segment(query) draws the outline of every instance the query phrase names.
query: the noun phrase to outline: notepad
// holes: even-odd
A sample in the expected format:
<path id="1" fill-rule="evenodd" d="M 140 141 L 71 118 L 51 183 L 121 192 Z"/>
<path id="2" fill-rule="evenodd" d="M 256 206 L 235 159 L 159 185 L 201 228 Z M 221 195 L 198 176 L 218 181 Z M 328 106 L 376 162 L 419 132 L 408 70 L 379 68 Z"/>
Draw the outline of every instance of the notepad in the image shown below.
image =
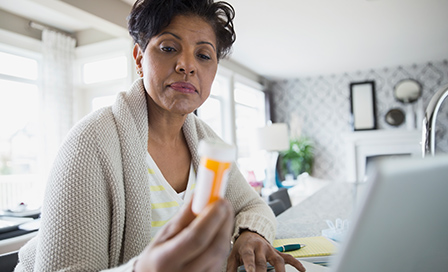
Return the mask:
<path id="1" fill-rule="evenodd" d="M 288 244 L 295 244 L 299 243 L 301 244 L 305 244 L 306 246 L 298 250 L 285 252 L 296 258 L 302 258 L 315 257 L 328 256 L 332 255 L 336 252 L 337 248 L 335 244 L 327 238 L 322 236 L 316 236 L 314 237 L 294 238 L 282 239 L 278 239 L 273 242 L 273 246 L 277 247 Z"/>

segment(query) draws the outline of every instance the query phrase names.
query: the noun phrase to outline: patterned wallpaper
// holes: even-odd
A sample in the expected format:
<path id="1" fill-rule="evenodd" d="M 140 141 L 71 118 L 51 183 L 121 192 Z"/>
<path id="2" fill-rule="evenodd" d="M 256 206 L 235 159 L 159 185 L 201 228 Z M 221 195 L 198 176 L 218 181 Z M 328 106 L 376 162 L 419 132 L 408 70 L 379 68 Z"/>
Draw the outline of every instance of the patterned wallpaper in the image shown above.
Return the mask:
<path id="1" fill-rule="evenodd" d="M 271 100 L 271 114 L 274 122 L 285 122 L 289 124 L 292 136 L 300 134 L 311 138 L 315 144 L 315 162 L 313 172 L 313 176 L 324 179 L 333 180 L 344 180 L 346 176 L 346 170 L 344 162 L 346 156 L 342 140 L 342 133 L 353 131 L 350 119 L 350 91 L 349 86 L 351 82 L 375 81 L 377 129 L 407 129 L 406 122 L 398 127 L 391 126 L 385 122 L 385 115 L 390 109 L 397 108 L 401 109 L 406 113 L 407 106 L 394 98 L 393 90 L 396 83 L 404 79 L 411 78 L 417 80 L 422 85 L 423 89 L 421 98 L 411 106 L 417 117 L 422 118 L 423 113 L 433 95 L 441 85 L 448 84 L 448 60 L 405 66 L 391 67 L 333 75 L 292 79 L 270 82 Z M 448 153 L 448 102 L 444 101 L 437 118 L 436 143 L 436 152 Z M 422 120 L 417 120 L 419 127 Z"/>

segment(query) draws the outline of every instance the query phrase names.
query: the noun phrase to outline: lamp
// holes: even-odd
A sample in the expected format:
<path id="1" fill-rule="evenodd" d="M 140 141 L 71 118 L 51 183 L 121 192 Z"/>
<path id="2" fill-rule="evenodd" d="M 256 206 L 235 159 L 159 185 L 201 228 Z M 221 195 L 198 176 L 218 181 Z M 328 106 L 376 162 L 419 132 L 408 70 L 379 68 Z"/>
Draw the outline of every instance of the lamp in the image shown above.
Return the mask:
<path id="1" fill-rule="evenodd" d="M 259 149 L 266 150 L 267 152 L 267 166 L 266 177 L 263 192 L 264 195 L 268 195 L 278 190 L 276 183 L 276 168 L 279 152 L 289 149 L 289 141 L 287 124 L 283 123 L 273 123 L 273 124 L 257 129 L 257 141 Z"/>

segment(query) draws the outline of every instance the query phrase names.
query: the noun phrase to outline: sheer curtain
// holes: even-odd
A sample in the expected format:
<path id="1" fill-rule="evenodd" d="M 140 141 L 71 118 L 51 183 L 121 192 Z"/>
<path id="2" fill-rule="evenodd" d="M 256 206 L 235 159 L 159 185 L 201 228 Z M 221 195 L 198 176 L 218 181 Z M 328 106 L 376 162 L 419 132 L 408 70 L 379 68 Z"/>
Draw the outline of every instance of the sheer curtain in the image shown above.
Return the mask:
<path id="1" fill-rule="evenodd" d="M 46 171 L 52 163 L 62 141 L 71 127 L 73 126 L 74 118 L 73 114 L 74 108 L 73 64 L 75 51 L 76 40 L 62 33 L 47 29 L 44 29 L 42 33 L 43 55 L 43 70 L 42 97 L 43 123 L 44 149 L 42 154 L 46 154 L 42 165 Z"/>

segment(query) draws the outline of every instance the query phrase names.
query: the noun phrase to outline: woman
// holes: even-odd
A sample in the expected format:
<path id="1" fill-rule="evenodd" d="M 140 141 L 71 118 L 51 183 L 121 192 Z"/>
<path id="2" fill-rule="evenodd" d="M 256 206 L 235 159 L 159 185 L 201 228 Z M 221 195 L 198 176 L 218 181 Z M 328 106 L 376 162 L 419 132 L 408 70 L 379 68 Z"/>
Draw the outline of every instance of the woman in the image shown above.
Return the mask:
<path id="1" fill-rule="evenodd" d="M 279 271 L 284 271 L 284 263 L 290 263 L 303 271 L 303 266 L 291 256 L 275 251 L 270 244 L 275 235 L 275 219 L 271 210 L 247 183 L 234 165 L 231 170 L 225 200 L 218 201 L 197 217 L 192 215 L 190 207 L 199 159 L 197 151 L 198 142 L 205 138 L 219 139 L 215 133 L 192 113 L 208 98 L 219 60 L 227 54 L 235 38 L 232 21 L 234 13 L 233 8 L 227 3 L 208 0 L 180 0 L 176 1 L 152 0 L 140 0 L 135 3 L 129 18 L 129 31 L 135 42 L 133 53 L 137 71 L 141 78 L 135 82 L 128 92 L 119 95 L 114 105 L 90 114 L 74 127 L 61 148 L 50 176 L 43 208 L 41 228 L 37 237 L 21 249 L 18 271 L 94 271 L 114 268 L 118 271 L 220 271 L 233 239 L 233 247 L 227 261 L 227 271 L 234 271 L 243 263 L 248 271 L 265 271 L 267 260 Z"/>

